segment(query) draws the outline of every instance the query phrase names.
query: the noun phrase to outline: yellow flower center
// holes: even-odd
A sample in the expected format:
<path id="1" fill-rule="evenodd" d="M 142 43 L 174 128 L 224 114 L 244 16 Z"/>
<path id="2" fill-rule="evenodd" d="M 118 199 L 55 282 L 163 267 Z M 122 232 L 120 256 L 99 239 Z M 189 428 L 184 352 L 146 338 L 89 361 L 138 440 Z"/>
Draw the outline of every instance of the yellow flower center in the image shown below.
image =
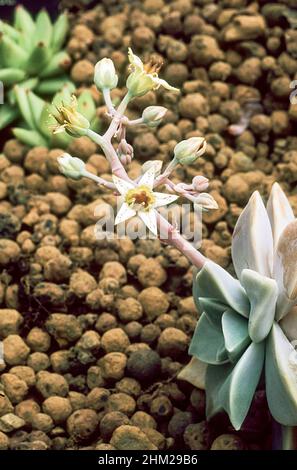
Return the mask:
<path id="1" fill-rule="evenodd" d="M 136 210 L 137 208 L 140 209 L 145 210 L 149 210 L 154 202 L 155 202 L 155 198 L 153 193 L 150 188 L 144 185 L 128 190 L 125 197 L 125 201 L 130 207 L 134 207 Z"/>

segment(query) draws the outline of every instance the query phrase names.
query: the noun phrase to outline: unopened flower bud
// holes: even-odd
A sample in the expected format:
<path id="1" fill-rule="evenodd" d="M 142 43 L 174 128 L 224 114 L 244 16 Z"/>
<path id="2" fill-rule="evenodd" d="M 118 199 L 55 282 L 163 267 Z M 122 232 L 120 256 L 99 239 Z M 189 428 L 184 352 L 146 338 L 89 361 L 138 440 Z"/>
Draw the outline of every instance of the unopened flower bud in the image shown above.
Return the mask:
<path id="1" fill-rule="evenodd" d="M 142 165 L 141 172 L 142 174 L 146 173 L 149 169 L 154 168 L 155 177 L 159 175 L 161 173 L 161 169 L 163 164 L 163 161 L 161 160 L 148 160 Z"/>
<path id="2" fill-rule="evenodd" d="M 118 82 L 118 77 L 115 70 L 114 64 L 112 60 L 108 58 L 102 58 L 95 66 L 94 81 L 98 89 L 112 89 L 116 87 Z"/>
<path id="3" fill-rule="evenodd" d="M 85 165 L 85 164 L 81 159 L 74 157 L 67 153 L 64 154 L 58 158 L 58 162 L 60 171 L 67 177 L 69 177 L 73 179 L 79 179 L 84 175 Z"/>
<path id="4" fill-rule="evenodd" d="M 193 163 L 200 156 L 205 152 L 206 146 L 206 142 L 205 138 L 201 137 L 193 137 L 186 140 L 184 140 L 177 144 L 174 149 L 174 157 L 180 164 L 184 165 L 188 165 Z"/>
<path id="5" fill-rule="evenodd" d="M 195 176 L 192 181 L 192 183 L 193 189 L 197 191 L 198 192 L 202 192 L 206 190 L 209 185 L 209 181 L 206 177 L 202 176 Z"/>
<path id="6" fill-rule="evenodd" d="M 208 210 L 214 209 L 218 209 L 218 205 L 214 198 L 208 193 L 200 193 L 193 201 L 195 204 L 200 205 L 203 209 Z"/>
<path id="7" fill-rule="evenodd" d="M 142 118 L 144 123 L 150 127 L 157 127 L 161 122 L 167 111 L 168 110 L 164 107 L 160 106 L 150 106 L 146 108 L 145 108 L 142 114 Z"/>

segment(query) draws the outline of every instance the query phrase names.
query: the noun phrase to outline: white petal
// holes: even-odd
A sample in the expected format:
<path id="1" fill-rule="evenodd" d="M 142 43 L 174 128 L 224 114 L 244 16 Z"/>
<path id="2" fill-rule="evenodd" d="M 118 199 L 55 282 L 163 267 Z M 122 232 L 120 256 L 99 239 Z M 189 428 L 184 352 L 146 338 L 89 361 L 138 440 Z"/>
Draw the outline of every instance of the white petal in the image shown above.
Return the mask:
<path id="1" fill-rule="evenodd" d="M 115 221 L 115 225 L 116 225 L 127 220 L 132 217 L 136 215 L 136 211 L 128 206 L 124 201 L 118 213 L 117 214 Z"/>
<path id="2" fill-rule="evenodd" d="M 272 272 L 273 244 L 272 233 L 269 219 L 261 197 L 257 190 L 252 195 L 247 205 L 240 215 L 233 232 L 232 251 L 232 257 L 235 270 L 239 280 L 242 270 L 246 268 L 254 270 L 267 277 L 271 277 Z"/>
<path id="3" fill-rule="evenodd" d="M 284 192 L 278 183 L 274 183 L 268 200 L 267 207 L 267 211 L 270 221 L 272 229 L 273 234 L 274 248 L 276 248 L 279 238 L 281 234 L 284 229 L 290 222 L 294 220 L 294 214 L 289 202 Z"/>
<path id="4" fill-rule="evenodd" d="M 157 222 L 156 213 L 154 209 L 151 210 L 147 212 L 143 211 L 139 211 L 137 214 L 153 234 L 157 236 Z"/>
<path id="5" fill-rule="evenodd" d="M 166 89 L 171 91 L 175 91 L 179 92 L 180 91 L 179 89 L 174 87 L 169 84 L 168 83 L 168 82 L 163 79 L 157 78 L 159 77 L 154 77 L 154 81 L 158 86 L 162 86 Z"/>
<path id="6" fill-rule="evenodd" d="M 142 175 L 138 183 L 138 186 L 144 185 L 148 187 L 149 189 L 153 189 L 154 182 L 155 176 L 155 170 L 154 166 L 152 166 Z"/>
<path id="7" fill-rule="evenodd" d="M 130 47 L 128 50 L 128 57 L 130 64 L 134 66 L 134 67 L 138 69 L 143 70 L 143 63 L 139 57 L 133 53 L 132 49 Z"/>
<path id="8" fill-rule="evenodd" d="M 112 178 L 117 190 L 118 190 L 121 195 L 125 195 L 126 194 L 128 190 L 135 188 L 135 186 L 131 183 L 118 177 L 115 175 L 113 175 Z"/>
<path id="9" fill-rule="evenodd" d="M 154 205 L 155 208 L 165 206 L 171 203 L 177 199 L 178 199 L 179 196 L 177 195 L 172 195 L 165 193 L 154 192 L 154 195 L 156 199 Z"/>

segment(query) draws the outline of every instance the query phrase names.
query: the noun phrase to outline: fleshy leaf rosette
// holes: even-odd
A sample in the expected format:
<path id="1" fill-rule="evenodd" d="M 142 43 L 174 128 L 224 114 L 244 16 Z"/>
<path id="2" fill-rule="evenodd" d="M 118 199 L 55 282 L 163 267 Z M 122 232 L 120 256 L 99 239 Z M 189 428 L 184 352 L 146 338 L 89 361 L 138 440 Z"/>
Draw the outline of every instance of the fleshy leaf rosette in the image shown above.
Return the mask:
<path id="1" fill-rule="evenodd" d="M 276 182 L 272 189 L 266 209 L 258 192 L 253 193 L 248 204 L 241 214 L 234 230 L 232 245 L 232 258 L 238 280 L 212 261 L 207 261 L 202 269 L 197 274 L 194 282 L 193 293 L 200 316 L 189 350 L 195 361 L 206 365 L 205 384 L 207 403 L 207 417 L 210 418 L 220 411 L 226 411 L 234 428 L 239 430 L 248 412 L 260 379 L 264 376 L 268 403 L 271 413 L 275 420 L 284 425 L 297 426 L 297 357 L 294 347 L 297 336 L 297 310 L 294 306 L 297 302 L 297 222 L 285 194 Z"/>

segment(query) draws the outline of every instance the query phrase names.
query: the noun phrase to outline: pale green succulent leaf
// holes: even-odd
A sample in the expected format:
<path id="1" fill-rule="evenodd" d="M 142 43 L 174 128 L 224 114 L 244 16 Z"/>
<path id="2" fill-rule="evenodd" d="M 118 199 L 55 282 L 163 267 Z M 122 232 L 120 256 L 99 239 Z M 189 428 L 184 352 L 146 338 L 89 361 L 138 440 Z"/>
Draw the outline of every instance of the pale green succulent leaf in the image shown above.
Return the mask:
<path id="1" fill-rule="evenodd" d="M 266 381 L 266 391 L 267 399 L 270 411 L 275 420 L 284 425 L 289 426 L 297 426 L 297 355 L 293 345 L 288 340 L 278 324 L 274 323 L 267 342 L 265 375 Z"/>
<path id="2" fill-rule="evenodd" d="M 0 32 L 4 34 L 6 34 L 13 40 L 17 43 L 20 43 L 21 37 L 21 35 L 19 31 L 18 31 L 12 26 L 7 23 L 0 20 Z"/>
<path id="3" fill-rule="evenodd" d="M 220 396 L 219 393 L 226 379 L 232 371 L 234 366 L 228 363 L 221 365 L 208 365 L 206 371 L 205 383 L 206 397 L 206 415 L 208 420 L 218 413 L 224 411 L 224 407 L 220 400 Z"/>
<path id="4" fill-rule="evenodd" d="M 29 104 L 31 112 L 32 115 L 35 123 L 35 128 L 39 128 L 41 120 L 42 113 L 44 108 L 46 104 L 46 102 L 34 93 L 32 91 L 28 91 L 27 94 Z"/>
<path id="5" fill-rule="evenodd" d="M 194 282 L 195 283 L 194 296 L 199 295 L 197 296 L 209 297 L 231 308 L 247 318 L 248 316 L 250 307 L 248 298 L 243 288 L 240 284 L 238 280 L 234 279 L 230 274 L 217 264 L 208 260 L 203 267 L 198 273 Z"/>
<path id="6" fill-rule="evenodd" d="M 24 69 L 30 74 L 39 74 L 40 72 L 50 60 L 52 54 L 48 47 L 42 42 L 39 42 L 32 50 L 25 65 L 24 64 Z"/>
<path id="7" fill-rule="evenodd" d="M 34 120 L 28 99 L 28 92 L 22 87 L 16 85 L 14 88 L 14 91 L 19 109 L 22 116 L 29 128 L 34 129 L 36 128 Z"/>
<path id="8" fill-rule="evenodd" d="M 247 320 L 229 308 L 227 311 L 225 311 L 222 317 L 222 327 L 225 343 L 225 347 L 228 353 L 231 362 L 235 362 L 245 350 L 251 341 L 248 332 L 248 324 Z"/>
<path id="9" fill-rule="evenodd" d="M 4 67 L 11 68 L 23 68 L 26 63 L 28 59 L 28 53 L 8 36 L 4 34 L 0 39 L 0 56 L 2 56 L 3 60 Z"/>
<path id="10" fill-rule="evenodd" d="M 216 328 L 210 321 L 204 312 L 199 319 L 189 348 L 189 354 L 198 357 L 200 360 L 209 364 L 220 364 L 228 361 L 228 357 L 223 354 L 224 350 L 224 338 L 222 333 L 222 329 Z"/>
<path id="11" fill-rule="evenodd" d="M 64 85 L 68 85 L 73 87 L 72 83 L 66 75 L 61 77 L 42 80 L 37 86 L 35 90 L 36 92 L 45 95 L 52 95 L 60 91 Z"/>
<path id="12" fill-rule="evenodd" d="M 37 44 L 41 42 L 47 47 L 49 47 L 51 40 L 52 36 L 53 28 L 50 17 L 46 10 L 42 9 L 38 14 L 35 21 L 36 27 L 34 37 L 35 44 Z"/>
<path id="13" fill-rule="evenodd" d="M 79 112 L 90 121 L 93 119 L 96 113 L 96 108 L 91 92 L 87 90 L 84 90 L 80 95 L 77 100 L 78 108 L 78 112 Z"/>
<path id="14" fill-rule="evenodd" d="M 35 30 L 35 24 L 33 19 L 31 15 L 23 6 L 19 5 L 15 8 L 15 12 L 14 27 L 19 31 L 25 32 L 24 33 L 29 36 L 32 36 L 32 34 Z"/>
<path id="15" fill-rule="evenodd" d="M 4 68 L 0 69 L 0 80 L 5 86 L 9 85 L 13 85 L 20 82 L 25 79 L 26 75 L 26 74 L 23 70 L 16 68 Z"/>
<path id="16" fill-rule="evenodd" d="M 241 282 L 246 291 L 250 301 L 251 307 L 248 326 L 249 334 L 253 342 L 261 342 L 266 338 L 270 331 L 274 320 L 276 304 L 278 296 L 278 287 L 275 280 L 262 275 L 250 269 L 243 269 L 241 277 Z"/>
<path id="17" fill-rule="evenodd" d="M 234 229 L 232 243 L 232 255 L 233 263 L 238 279 L 241 280 L 241 273 L 243 269 L 251 269 L 256 271 L 265 276 L 272 277 L 273 242 L 272 237 L 272 232 L 269 219 L 261 197 L 258 191 L 255 191 L 251 197 L 247 205 L 240 215 Z"/>
<path id="18" fill-rule="evenodd" d="M 38 131 L 25 129 L 23 128 L 13 128 L 12 131 L 15 137 L 19 140 L 25 144 L 33 147 L 36 146 L 43 146 L 47 147 L 48 143 L 42 136 Z"/>
<path id="19" fill-rule="evenodd" d="M 234 367 L 224 382 L 219 392 L 219 401 L 229 416 L 231 422 L 235 429 L 239 430 L 243 422 L 247 415 L 263 369 L 265 353 L 265 342 L 260 343 L 251 343 Z"/>
<path id="20" fill-rule="evenodd" d="M 5 103 L 0 106 L 0 130 L 4 128 L 8 125 L 10 124 L 19 117 L 19 111 L 17 108 L 10 105 L 6 103 Z"/>
<path id="21" fill-rule="evenodd" d="M 68 16 L 67 13 L 60 14 L 53 26 L 53 31 L 52 36 L 51 47 L 54 52 L 56 52 L 62 48 L 63 44 L 65 41 L 69 28 Z"/>
<path id="22" fill-rule="evenodd" d="M 41 72 L 40 75 L 41 78 L 47 78 L 54 77 L 61 74 L 64 70 L 68 68 L 71 62 L 71 61 L 70 57 L 66 51 L 60 51 L 54 55 L 49 61 L 48 63 Z"/>

